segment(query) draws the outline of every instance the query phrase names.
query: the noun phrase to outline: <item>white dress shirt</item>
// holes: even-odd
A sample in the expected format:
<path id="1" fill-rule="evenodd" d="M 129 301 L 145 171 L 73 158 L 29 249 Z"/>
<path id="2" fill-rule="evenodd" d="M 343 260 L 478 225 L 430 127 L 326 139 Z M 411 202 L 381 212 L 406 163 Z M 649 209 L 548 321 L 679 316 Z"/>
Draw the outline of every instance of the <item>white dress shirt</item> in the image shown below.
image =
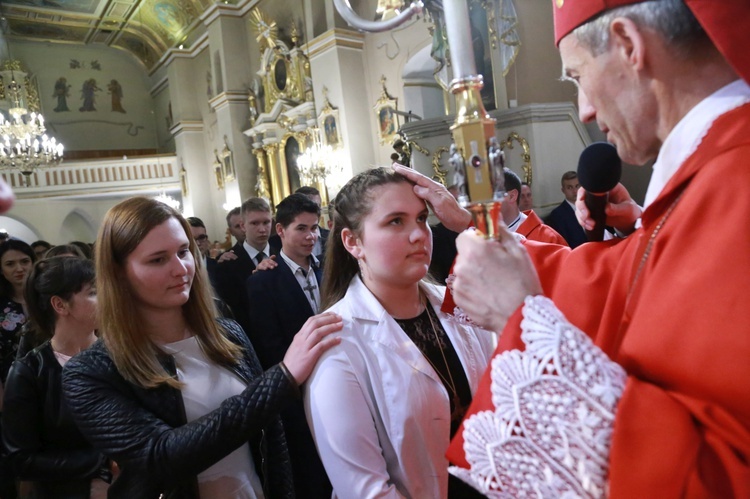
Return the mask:
<path id="1" fill-rule="evenodd" d="M 245 241 L 243 243 L 243 247 L 247 253 L 256 265 L 260 262 L 257 261 L 257 255 L 261 252 L 255 248 L 251 246 Z M 265 258 L 268 258 L 270 255 L 270 246 L 268 242 L 263 250 L 264 255 L 265 253 Z"/>
<path id="2" fill-rule="evenodd" d="M 310 255 L 311 266 L 305 269 L 293 261 L 286 255 L 282 249 L 279 253 L 289 267 L 303 291 L 306 298 L 310 304 L 314 314 L 318 313 L 320 305 L 320 287 L 315 274 L 312 268 L 312 265 L 316 266 L 320 265 L 318 260 L 314 255 Z"/>

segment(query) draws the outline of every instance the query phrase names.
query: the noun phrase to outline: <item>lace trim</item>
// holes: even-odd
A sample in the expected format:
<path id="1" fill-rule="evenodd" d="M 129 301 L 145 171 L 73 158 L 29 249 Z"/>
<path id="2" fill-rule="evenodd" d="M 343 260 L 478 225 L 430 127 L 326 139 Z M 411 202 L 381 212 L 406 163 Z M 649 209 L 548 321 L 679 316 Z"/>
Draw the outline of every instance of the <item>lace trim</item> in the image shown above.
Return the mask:
<path id="1" fill-rule="evenodd" d="M 617 403 L 625 387 L 626 373 L 620 366 L 613 362 L 582 332 L 570 324 L 549 298 L 537 296 L 526 298 L 523 310 L 522 339 L 526 345 L 526 351 L 507 351 L 495 357 L 491 364 L 491 394 L 494 411 L 483 411 L 470 416 L 464 423 L 464 450 L 470 469 L 451 467 L 449 471 L 491 498 L 547 497 L 551 498 L 600 497 L 606 494 L 609 450 Z"/>

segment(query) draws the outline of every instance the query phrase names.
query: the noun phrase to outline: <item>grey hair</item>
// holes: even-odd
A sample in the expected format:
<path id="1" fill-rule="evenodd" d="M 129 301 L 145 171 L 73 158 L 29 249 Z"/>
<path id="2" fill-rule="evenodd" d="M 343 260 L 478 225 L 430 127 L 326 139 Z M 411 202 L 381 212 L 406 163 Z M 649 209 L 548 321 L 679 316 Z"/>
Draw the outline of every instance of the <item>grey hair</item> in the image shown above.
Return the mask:
<path id="1" fill-rule="evenodd" d="M 675 56 L 682 58 L 687 57 L 697 41 L 707 39 L 705 32 L 683 0 L 650 0 L 635 4 L 621 7 L 606 11 L 592 20 L 576 28 L 573 32 L 580 44 L 596 56 L 600 55 L 608 49 L 610 40 L 610 25 L 615 18 L 622 17 L 629 19 L 641 27 L 652 29 L 662 36 L 676 51 Z"/>

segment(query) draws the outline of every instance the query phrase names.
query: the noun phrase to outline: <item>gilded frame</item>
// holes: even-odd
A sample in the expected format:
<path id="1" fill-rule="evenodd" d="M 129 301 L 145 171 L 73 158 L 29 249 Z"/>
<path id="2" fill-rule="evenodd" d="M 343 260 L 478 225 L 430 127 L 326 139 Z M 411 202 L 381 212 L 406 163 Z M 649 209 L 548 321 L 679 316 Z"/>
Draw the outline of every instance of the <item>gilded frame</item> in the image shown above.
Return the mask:
<path id="1" fill-rule="evenodd" d="M 222 166 L 224 183 L 234 180 L 236 178 L 236 174 L 235 167 L 233 159 L 233 155 L 231 151 L 225 143 L 221 153 L 219 156 L 219 159 Z"/>
<path id="2" fill-rule="evenodd" d="M 338 110 L 328 107 L 329 108 L 324 108 L 318 117 L 318 127 L 321 133 L 321 140 L 324 145 L 330 146 L 334 149 L 338 149 L 344 146 L 342 137 Z"/>
<path id="3" fill-rule="evenodd" d="M 399 117 L 395 112 L 397 109 L 397 99 L 382 95 L 373 108 L 375 112 L 376 118 L 378 125 L 378 136 L 380 144 L 384 145 L 392 143 L 398 133 L 399 126 Z"/>
<path id="4" fill-rule="evenodd" d="M 188 183 L 187 172 L 183 166 L 180 171 L 180 181 L 181 191 L 183 198 L 187 197 L 189 193 L 189 188 Z"/>
<path id="5" fill-rule="evenodd" d="M 223 164 L 216 150 L 214 150 L 214 154 L 215 160 L 212 165 L 212 169 L 214 173 L 216 181 L 217 187 L 219 190 L 223 190 L 225 185 L 224 178 L 224 169 Z"/>

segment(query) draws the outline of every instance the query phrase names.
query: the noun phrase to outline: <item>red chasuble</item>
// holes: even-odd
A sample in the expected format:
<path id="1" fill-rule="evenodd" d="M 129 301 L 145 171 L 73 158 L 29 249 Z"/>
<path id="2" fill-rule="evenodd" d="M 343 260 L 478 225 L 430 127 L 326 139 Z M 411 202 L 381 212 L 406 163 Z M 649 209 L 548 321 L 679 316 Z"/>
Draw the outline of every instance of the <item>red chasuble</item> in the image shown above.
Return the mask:
<path id="1" fill-rule="evenodd" d="M 515 232 L 524 236 L 529 240 L 557 244 L 568 246 L 567 241 L 557 232 L 552 227 L 546 226 L 533 210 L 528 210 L 523 212 L 527 217 Z"/>
<path id="2" fill-rule="evenodd" d="M 614 498 L 655 497 L 750 497 L 750 229 L 750 103 L 718 118 L 694 154 L 689 157 L 642 216 L 643 227 L 626 239 L 582 245 L 575 250 L 528 241 L 526 245 L 539 271 L 545 292 L 574 325 L 587 333 L 602 350 L 628 372 L 627 384 L 617 409 L 610 456 L 610 495 Z M 524 348 L 519 336 L 520 310 L 505 327 L 496 352 Z M 489 369 L 485 374 L 468 415 L 492 409 Z M 451 444 L 447 457 L 457 466 L 469 468 L 464 456 L 462 428 Z"/>

